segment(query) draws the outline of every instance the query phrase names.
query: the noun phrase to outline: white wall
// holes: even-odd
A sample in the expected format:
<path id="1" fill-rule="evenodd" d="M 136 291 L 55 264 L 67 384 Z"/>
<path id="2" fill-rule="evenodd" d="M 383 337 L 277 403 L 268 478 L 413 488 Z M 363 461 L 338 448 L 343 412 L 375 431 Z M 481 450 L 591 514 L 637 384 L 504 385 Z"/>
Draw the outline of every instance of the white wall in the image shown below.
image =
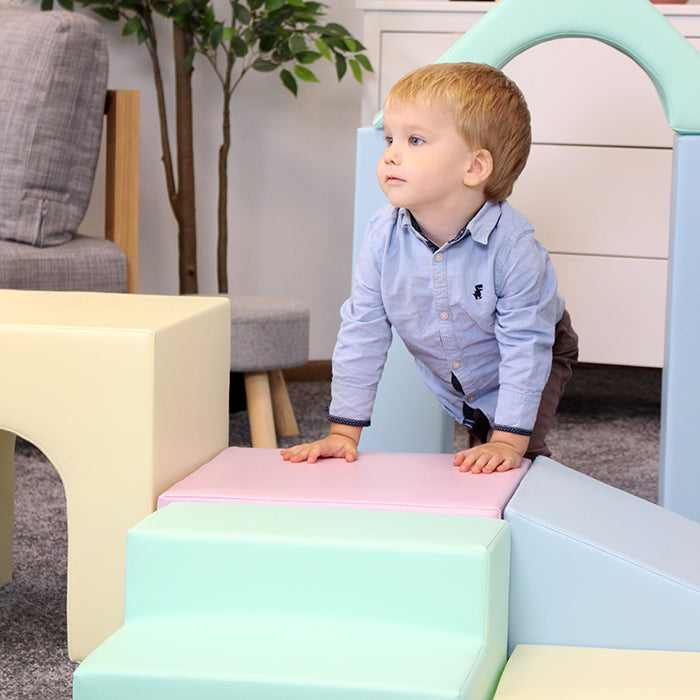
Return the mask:
<path id="1" fill-rule="evenodd" d="M 333 66 L 325 60 L 314 68 L 322 84 L 301 84 L 297 100 L 283 87 L 277 74 L 249 73 L 234 94 L 229 203 L 229 284 L 231 293 L 291 296 L 307 302 L 311 309 L 311 337 L 310 360 L 330 358 L 338 326 L 338 309 L 350 289 L 354 178 L 355 139 L 360 117 L 361 87 L 348 75 L 338 84 Z M 139 292 L 174 294 L 178 293 L 176 227 L 166 198 L 154 88 L 147 53 L 132 37 L 120 37 L 121 24 L 102 22 L 110 48 L 110 87 L 141 90 Z M 195 62 L 195 141 L 199 275 L 200 293 L 216 294 L 215 244 L 216 232 L 217 153 L 220 142 L 220 88 L 210 68 L 200 59 Z M 362 16 L 348 0 L 325 0 L 329 8 L 326 20 L 339 22 L 361 40 Z M 160 35 L 160 50 L 168 87 L 172 89 L 171 31 L 166 23 Z M 82 229 L 98 227 L 102 214 L 102 194 L 98 191 Z M 171 134 L 174 127 L 174 114 L 170 103 Z"/>

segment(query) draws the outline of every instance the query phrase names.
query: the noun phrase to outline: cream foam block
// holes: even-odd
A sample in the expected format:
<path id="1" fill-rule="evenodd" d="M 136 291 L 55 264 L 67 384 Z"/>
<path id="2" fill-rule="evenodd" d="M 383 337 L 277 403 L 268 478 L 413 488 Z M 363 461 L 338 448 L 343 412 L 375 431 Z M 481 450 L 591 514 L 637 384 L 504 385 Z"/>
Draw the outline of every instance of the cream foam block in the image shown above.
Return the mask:
<path id="1" fill-rule="evenodd" d="M 591 698 L 598 700 L 657 700 L 662 697 L 677 700 L 692 700 L 698 697 L 698 680 L 700 676 L 700 652 L 686 652 L 534 645 L 518 645 L 506 666 L 493 700 L 587 700 Z"/>
<path id="2" fill-rule="evenodd" d="M 56 468 L 65 486 L 68 524 L 68 642 L 71 659 L 80 660 L 122 624 L 126 531 L 155 509 L 158 494 L 217 454 L 228 445 L 229 301 L 216 298 L 0 290 L 0 558 L 0 584 L 10 581 L 14 468 L 14 434 L 26 438 L 40 448 Z"/>

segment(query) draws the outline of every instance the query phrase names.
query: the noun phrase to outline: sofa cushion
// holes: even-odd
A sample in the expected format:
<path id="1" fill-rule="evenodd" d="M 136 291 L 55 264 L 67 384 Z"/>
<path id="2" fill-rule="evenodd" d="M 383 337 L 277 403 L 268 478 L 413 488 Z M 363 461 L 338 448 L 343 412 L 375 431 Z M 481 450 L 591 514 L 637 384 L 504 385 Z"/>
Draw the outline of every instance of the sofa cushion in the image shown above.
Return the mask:
<path id="1" fill-rule="evenodd" d="M 125 254 L 118 245 L 105 239 L 78 234 L 71 240 L 62 245 L 42 248 L 12 241 L 0 240 L 0 288 L 23 290 L 116 292 L 123 293 L 127 291 L 126 269 L 127 265 Z"/>
<path id="2" fill-rule="evenodd" d="M 105 39 L 96 20 L 66 11 L 43 12 L 14 6 L 0 6 L 0 238 L 41 246 L 61 244 L 73 237 L 84 216 L 91 192 L 100 145 L 107 81 L 108 59 Z"/>

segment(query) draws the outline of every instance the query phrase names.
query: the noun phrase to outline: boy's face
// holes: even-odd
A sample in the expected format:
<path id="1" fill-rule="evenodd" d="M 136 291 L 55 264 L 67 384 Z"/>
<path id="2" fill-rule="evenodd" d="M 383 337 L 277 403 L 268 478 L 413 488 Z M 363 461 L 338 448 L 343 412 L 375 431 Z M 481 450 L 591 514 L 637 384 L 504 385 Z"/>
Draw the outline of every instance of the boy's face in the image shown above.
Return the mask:
<path id="1" fill-rule="evenodd" d="M 408 208 L 420 225 L 423 219 L 428 221 L 465 208 L 465 201 L 471 204 L 483 197 L 482 192 L 470 189 L 472 185 L 479 184 L 470 177 L 474 163 L 475 154 L 457 130 L 453 116 L 446 110 L 435 107 L 431 108 L 419 103 L 388 102 L 384 110 L 384 131 L 386 139 L 386 147 L 377 167 L 377 174 L 381 188 L 393 206 Z"/>

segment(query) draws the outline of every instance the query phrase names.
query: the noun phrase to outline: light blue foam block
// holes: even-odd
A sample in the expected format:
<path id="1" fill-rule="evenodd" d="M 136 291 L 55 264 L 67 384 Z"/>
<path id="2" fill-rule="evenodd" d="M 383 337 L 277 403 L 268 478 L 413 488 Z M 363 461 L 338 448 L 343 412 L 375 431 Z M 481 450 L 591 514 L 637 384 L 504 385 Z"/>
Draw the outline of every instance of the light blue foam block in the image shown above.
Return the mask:
<path id="1" fill-rule="evenodd" d="M 673 168 L 671 239 L 669 258 L 665 352 L 662 400 L 660 492 L 660 502 L 669 509 L 700 522 L 700 458 L 697 424 L 700 413 L 700 370 L 698 366 L 698 349 L 700 345 L 700 314 L 698 307 L 700 300 L 700 136 L 683 135 L 675 138 Z"/>
<path id="2" fill-rule="evenodd" d="M 174 503 L 154 513 L 128 533 L 125 625 L 96 650 L 78 668 L 74 678 L 74 700 L 239 700 L 490 699 L 506 659 L 509 528 L 502 520 L 443 514 L 219 503 Z"/>
<path id="3" fill-rule="evenodd" d="M 512 547 L 509 632 L 509 650 L 520 644 L 535 644 L 688 651 L 700 651 L 700 524 L 612 487 L 545 458 L 537 458 L 504 512 L 511 527 Z"/>
<path id="4" fill-rule="evenodd" d="M 454 422 L 442 409 L 433 394 L 429 391 L 416 370 L 413 358 L 399 337 L 395 333 L 378 391 L 370 427 L 363 430 L 360 446 L 363 451 L 432 453 L 451 452 L 453 448 Z M 383 132 L 372 127 L 358 129 L 357 146 L 353 256 L 353 268 L 356 263 L 368 221 L 375 212 L 388 203 L 376 178 L 376 167 L 385 147 Z"/>

